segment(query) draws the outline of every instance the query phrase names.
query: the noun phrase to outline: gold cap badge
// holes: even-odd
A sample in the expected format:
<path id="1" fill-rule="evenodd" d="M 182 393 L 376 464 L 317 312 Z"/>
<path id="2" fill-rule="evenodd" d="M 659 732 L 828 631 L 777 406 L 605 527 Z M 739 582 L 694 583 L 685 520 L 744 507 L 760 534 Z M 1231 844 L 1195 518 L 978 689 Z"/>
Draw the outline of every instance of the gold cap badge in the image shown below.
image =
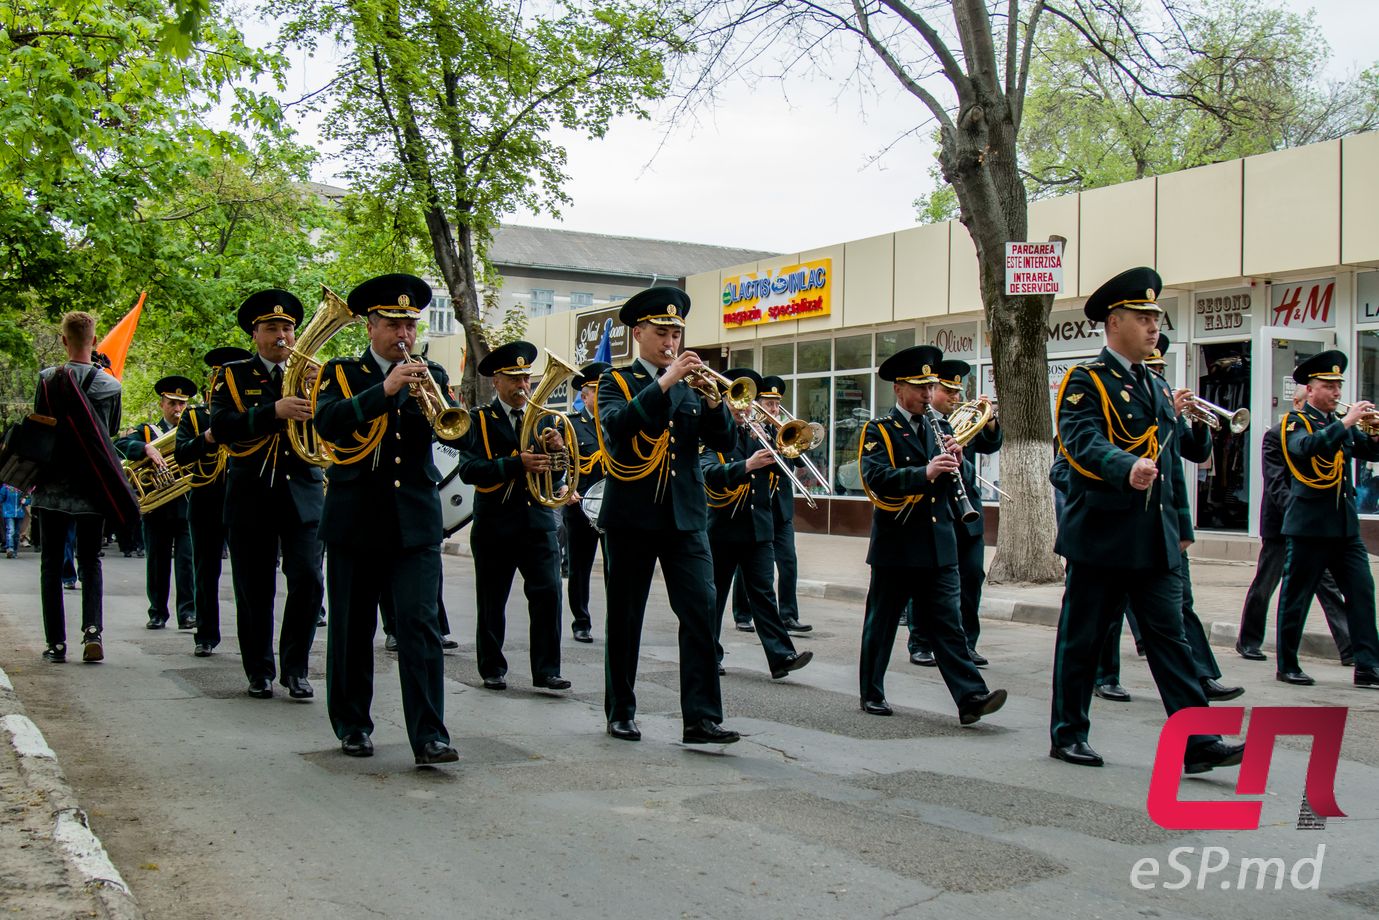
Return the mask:
<path id="1" fill-rule="evenodd" d="M 516 360 L 517 360 L 517 366 L 521 367 L 525 366 L 525 358 L 519 355 Z"/>
<path id="2" fill-rule="evenodd" d="M 1151 288 L 1145 290 L 1145 297 L 1146 301 L 1153 302 L 1156 300 L 1156 295 L 1153 289 Z"/>
<path id="3" fill-rule="evenodd" d="M 667 308 L 668 315 L 673 316 L 677 315 L 677 307 L 673 304 L 669 304 Z"/>
<path id="4" fill-rule="evenodd" d="M 1337 365 L 1333 365 L 1332 372 L 1334 374 L 1340 374 L 1342 369 Z"/>
<path id="5" fill-rule="evenodd" d="M 931 366 L 927 364 L 922 366 L 922 375 L 931 375 Z"/>
<path id="6" fill-rule="evenodd" d="M 397 305 L 401 307 L 410 307 L 410 297 L 406 294 L 400 294 L 397 301 Z"/>

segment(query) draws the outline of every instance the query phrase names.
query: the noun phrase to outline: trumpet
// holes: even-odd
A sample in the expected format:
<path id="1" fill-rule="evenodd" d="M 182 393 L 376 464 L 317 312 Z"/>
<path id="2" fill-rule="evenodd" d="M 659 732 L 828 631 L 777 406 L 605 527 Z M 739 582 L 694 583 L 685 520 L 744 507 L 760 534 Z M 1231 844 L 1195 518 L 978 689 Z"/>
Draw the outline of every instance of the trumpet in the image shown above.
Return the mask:
<path id="1" fill-rule="evenodd" d="M 470 427 L 470 417 L 468 412 L 461 408 L 450 406 L 435 379 L 427 369 L 424 381 L 409 384 L 409 392 L 416 399 L 423 414 L 432 427 L 437 436 L 445 440 L 455 440 L 463 437 Z M 399 341 L 397 345 L 405 363 L 425 365 L 425 361 L 410 354 L 405 342 Z"/>
<path id="2" fill-rule="evenodd" d="M 1203 422 L 1210 428 L 1219 429 L 1223 419 L 1227 422 L 1229 431 L 1233 434 L 1240 434 L 1250 426 L 1251 416 L 1248 409 L 1242 408 L 1232 411 L 1219 406 L 1192 393 L 1191 400 L 1185 410 L 1193 419 Z"/>
<path id="3" fill-rule="evenodd" d="M 710 400 L 716 402 L 726 399 L 730 408 L 736 411 L 744 411 L 750 408 L 762 409 L 756 401 L 757 392 L 755 384 L 748 378 L 729 379 L 706 365 L 701 364 L 690 369 L 685 382 Z M 675 358 L 675 351 L 668 348 L 663 350 L 664 355 Z"/>
<path id="4" fill-rule="evenodd" d="M 1379 435 L 1379 409 L 1362 416 L 1355 426 L 1369 436 Z M 1342 416 L 1348 413 L 1354 404 L 1337 401 L 1334 412 Z"/>

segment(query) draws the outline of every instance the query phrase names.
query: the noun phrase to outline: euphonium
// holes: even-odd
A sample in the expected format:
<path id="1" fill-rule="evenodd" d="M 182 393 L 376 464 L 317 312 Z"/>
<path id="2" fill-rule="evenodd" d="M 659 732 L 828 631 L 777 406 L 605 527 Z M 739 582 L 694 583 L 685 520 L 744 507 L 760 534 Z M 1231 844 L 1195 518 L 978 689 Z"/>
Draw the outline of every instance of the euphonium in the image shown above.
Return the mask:
<path id="1" fill-rule="evenodd" d="M 528 491 L 537 502 L 548 508 L 558 508 L 570 503 L 575 493 L 573 481 L 567 483 L 563 493 L 556 493 L 555 484 L 561 473 L 573 478 L 581 464 L 577 437 L 572 424 L 565 414 L 546 405 L 546 401 L 557 388 L 580 371 L 546 349 L 547 365 L 540 383 L 529 399 L 523 413 L 523 422 L 519 437 L 519 452 L 548 453 L 538 425 L 544 416 L 557 418 L 556 424 L 564 440 L 564 449 L 559 453 L 551 454 L 552 468 L 542 472 L 527 472 L 526 477 Z"/>
<path id="2" fill-rule="evenodd" d="M 468 411 L 450 405 L 439 385 L 428 369 L 424 382 L 409 384 L 409 392 L 416 399 L 423 414 L 439 438 L 446 440 L 460 439 L 469 429 L 471 420 Z M 398 342 L 398 347 L 402 353 L 404 362 L 425 365 L 425 361 L 410 354 L 404 342 Z"/>
<path id="3" fill-rule="evenodd" d="M 282 385 L 282 396 L 295 396 L 310 399 L 311 394 L 306 385 L 307 368 L 313 367 L 319 372 L 323 364 L 314 357 L 325 343 L 343 328 L 362 319 L 351 312 L 346 301 L 322 284 L 322 301 L 311 318 L 300 331 L 286 363 Z M 293 449 L 303 460 L 318 466 L 327 466 L 331 460 L 326 448 L 318 437 L 311 420 L 288 420 L 287 430 L 289 441 Z"/>
<path id="4" fill-rule="evenodd" d="M 187 493 L 193 486 L 191 469 L 182 467 L 173 457 L 176 432 L 175 427 L 149 442 L 166 460 L 166 469 L 161 469 L 147 456 L 126 461 L 122 464 L 139 504 L 140 513 L 147 513 Z"/>

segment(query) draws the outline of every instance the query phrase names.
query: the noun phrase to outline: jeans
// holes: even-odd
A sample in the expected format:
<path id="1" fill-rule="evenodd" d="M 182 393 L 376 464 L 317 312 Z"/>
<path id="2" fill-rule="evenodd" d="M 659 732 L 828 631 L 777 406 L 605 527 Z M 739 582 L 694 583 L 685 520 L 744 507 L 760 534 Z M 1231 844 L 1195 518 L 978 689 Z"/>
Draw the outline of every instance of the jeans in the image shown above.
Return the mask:
<path id="1" fill-rule="evenodd" d="M 76 569 L 82 580 L 82 631 L 94 628 L 98 632 L 102 629 L 103 615 L 102 605 L 103 581 L 100 557 L 104 521 L 99 515 L 89 514 L 74 515 L 41 508 L 38 513 L 43 535 L 40 568 L 40 594 L 45 635 L 48 645 L 65 645 L 65 616 L 62 584 L 64 577 L 63 564 L 69 541 L 58 536 L 74 532 Z"/>

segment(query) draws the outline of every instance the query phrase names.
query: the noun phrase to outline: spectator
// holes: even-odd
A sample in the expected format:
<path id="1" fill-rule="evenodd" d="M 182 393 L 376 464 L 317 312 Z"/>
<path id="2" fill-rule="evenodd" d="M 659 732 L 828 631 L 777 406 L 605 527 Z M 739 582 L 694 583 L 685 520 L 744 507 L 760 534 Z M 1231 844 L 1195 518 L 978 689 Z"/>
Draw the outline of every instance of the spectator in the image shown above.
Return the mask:
<path id="1" fill-rule="evenodd" d="M 24 514 L 23 507 L 24 496 L 19 490 L 7 484 L 0 484 L 0 514 L 3 514 L 4 538 L 4 547 L 6 558 L 16 558 L 18 551 L 18 530 Z"/>

